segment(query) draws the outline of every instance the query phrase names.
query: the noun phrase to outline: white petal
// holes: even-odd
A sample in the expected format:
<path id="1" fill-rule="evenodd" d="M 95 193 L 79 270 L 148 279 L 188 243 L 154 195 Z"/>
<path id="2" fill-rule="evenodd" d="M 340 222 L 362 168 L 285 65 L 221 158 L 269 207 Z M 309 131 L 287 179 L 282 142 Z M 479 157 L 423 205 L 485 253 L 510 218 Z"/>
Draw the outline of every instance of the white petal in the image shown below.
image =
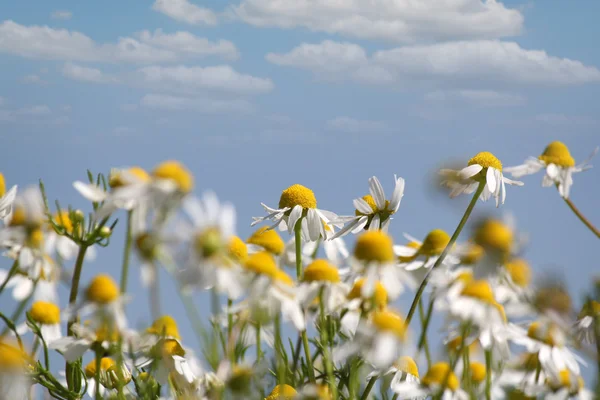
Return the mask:
<path id="1" fill-rule="evenodd" d="M 299 218 L 301 218 L 303 209 L 300 205 L 296 205 L 291 211 L 287 221 L 288 229 L 288 233 L 291 234 L 294 232 L 295 225 Z"/>
<path id="2" fill-rule="evenodd" d="M 309 209 L 307 212 L 307 221 L 309 232 L 311 242 L 312 241 L 316 241 L 319 239 L 321 232 L 321 228 L 323 228 L 323 225 L 320 220 L 319 216 L 314 209 Z"/>
<path id="3" fill-rule="evenodd" d="M 374 212 L 370 205 L 363 199 L 362 198 L 358 198 L 353 200 L 354 207 L 360 212 L 363 214 L 367 214 L 368 215 L 373 213 Z"/>
<path id="4" fill-rule="evenodd" d="M 459 171 L 458 172 L 459 177 L 463 179 L 468 179 L 478 174 L 483 168 L 481 165 L 477 164 L 473 164 L 464 168 Z"/>
<path id="5" fill-rule="evenodd" d="M 74 188 L 84 197 L 89 200 L 93 202 L 101 202 L 105 200 L 108 194 L 101 188 L 95 185 L 89 184 L 84 183 L 80 181 L 77 181 L 73 183 Z"/>
<path id="6" fill-rule="evenodd" d="M 496 187 L 496 182 L 495 171 L 497 171 L 493 168 L 489 167 L 487 168 L 486 179 L 486 183 L 488 188 L 491 193 L 495 193 Z"/>
<path id="7" fill-rule="evenodd" d="M 390 201 L 390 209 L 396 212 L 400 206 L 401 200 L 404 194 L 405 182 L 403 178 L 397 178 L 396 183 L 392 197 Z"/>
<path id="8" fill-rule="evenodd" d="M 385 209 L 385 205 L 386 201 L 384 191 L 382 186 L 377 177 L 374 176 L 369 179 L 369 187 L 371 195 L 373 198 L 378 209 L 381 210 Z"/>

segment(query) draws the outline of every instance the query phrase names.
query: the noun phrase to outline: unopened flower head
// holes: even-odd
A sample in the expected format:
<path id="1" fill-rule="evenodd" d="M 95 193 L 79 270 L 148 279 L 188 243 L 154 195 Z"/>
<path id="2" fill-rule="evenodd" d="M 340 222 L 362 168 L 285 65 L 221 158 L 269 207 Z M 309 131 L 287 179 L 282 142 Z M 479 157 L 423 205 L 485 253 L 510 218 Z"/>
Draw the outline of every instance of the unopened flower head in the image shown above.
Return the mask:
<path id="1" fill-rule="evenodd" d="M 354 250 L 354 257 L 358 260 L 368 263 L 372 262 L 381 263 L 388 263 L 394 260 L 393 242 L 390 236 L 381 231 L 369 231 L 359 236 L 356 242 Z"/>
<path id="2" fill-rule="evenodd" d="M 526 260 L 520 258 L 516 258 L 511 260 L 504 265 L 512 282 L 519 287 L 524 288 L 528 286 L 531 282 L 532 272 L 530 267 Z"/>
<path id="3" fill-rule="evenodd" d="M 495 252 L 505 256 L 510 253 L 512 249 L 514 240 L 514 236 L 511 228 L 501 221 L 494 219 L 485 219 L 476 226 L 473 238 L 474 242 L 482 247 L 486 250 Z"/>
<path id="4" fill-rule="evenodd" d="M 246 245 L 240 237 L 236 236 L 231 236 L 227 245 L 227 252 L 229 257 L 235 262 L 239 264 L 243 264 L 248 256 L 248 250 Z"/>

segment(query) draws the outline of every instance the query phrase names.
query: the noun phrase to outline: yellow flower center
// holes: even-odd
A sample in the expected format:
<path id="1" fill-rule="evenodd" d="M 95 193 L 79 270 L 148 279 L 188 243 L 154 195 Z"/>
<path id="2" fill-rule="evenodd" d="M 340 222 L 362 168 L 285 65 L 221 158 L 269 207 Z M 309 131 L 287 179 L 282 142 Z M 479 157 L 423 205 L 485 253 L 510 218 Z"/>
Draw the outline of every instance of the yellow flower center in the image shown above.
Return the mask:
<path id="1" fill-rule="evenodd" d="M 286 273 L 282 270 L 278 269 L 275 274 L 273 278 L 277 281 L 285 284 L 289 286 L 293 286 L 294 282 L 292 278 Z"/>
<path id="2" fill-rule="evenodd" d="M 180 339 L 177 323 L 172 317 L 168 315 L 164 315 L 155 320 L 151 326 L 146 329 L 146 332 L 152 334 L 160 336 L 172 337 L 178 339 Z"/>
<path id="3" fill-rule="evenodd" d="M 554 380 L 547 380 L 547 382 L 552 389 L 556 391 L 566 387 L 568 389 L 574 393 L 569 393 L 575 395 L 576 395 L 578 391 L 582 389 L 585 385 L 583 378 L 577 376 L 577 384 L 574 388 L 575 382 L 572 382 L 572 377 L 574 377 L 570 371 L 565 369 L 559 371 L 558 377 L 558 381 Z"/>
<path id="4" fill-rule="evenodd" d="M 109 174 L 109 185 L 112 189 L 126 186 L 129 182 L 123 179 L 122 171 L 116 170 Z M 139 179 L 142 182 L 147 182 L 150 180 L 150 176 L 142 167 L 135 166 L 126 170 L 127 173 L 132 175 Z"/>
<path id="5" fill-rule="evenodd" d="M 244 265 L 246 269 L 255 273 L 269 276 L 274 278 L 276 276 L 278 269 L 275 260 L 271 254 L 267 252 L 259 252 L 249 256 Z"/>
<path id="6" fill-rule="evenodd" d="M 138 234 L 135 238 L 135 245 L 138 252 L 141 258 L 145 260 L 154 260 L 158 254 L 158 240 L 153 234 L 146 232 Z"/>
<path id="7" fill-rule="evenodd" d="M 236 236 L 232 236 L 229 241 L 227 248 L 229 256 L 235 261 L 239 263 L 243 263 L 246 260 L 248 256 L 246 244 L 243 241 L 243 240 Z"/>
<path id="8" fill-rule="evenodd" d="M 37 228 L 30 231 L 27 237 L 26 243 L 27 247 L 29 247 L 35 249 L 40 249 L 44 243 L 44 234 L 42 230 L 43 229 Z"/>
<path id="9" fill-rule="evenodd" d="M 13 211 L 10 222 L 9 226 L 21 226 L 25 225 L 27 217 L 26 214 L 25 209 L 21 206 L 14 206 Z"/>
<path id="10" fill-rule="evenodd" d="M 457 282 L 461 282 L 465 285 L 467 285 L 473 281 L 473 275 L 472 271 L 465 270 L 465 271 L 460 272 L 453 282 L 455 283 Z"/>
<path id="11" fill-rule="evenodd" d="M 505 268 L 506 268 L 513 282 L 518 286 L 523 287 L 527 287 L 531 280 L 531 270 L 528 264 L 525 260 L 521 259 L 515 259 L 505 264 Z"/>
<path id="12" fill-rule="evenodd" d="M 72 222 L 68 211 L 63 211 L 56 213 L 53 217 L 53 221 L 56 225 L 61 226 L 63 227 L 66 233 L 71 234 L 73 233 L 73 224 Z"/>
<path id="13" fill-rule="evenodd" d="M 426 256 L 433 256 L 441 254 L 450 241 L 450 236 L 444 231 L 440 229 L 433 230 L 427 235 L 419 249 L 419 254 Z"/>
<path id="14" fill-rule="evenodd" d="M 433 364 L 421 381 L 422 385 L 429 386 L 436 385 L 440 386 L 444 384 L 444 380 L 446 383 L 446 387 L 453 391 L 457 390 L 459 387 L 459 382 L 456 376 L 450 367 L 448 363 L 442 362 L 437 363 Z"/>
<path id="15" fill-rule="evenodd" d="M 107 275 L 100 274 L 93 279 L 86 291 L 86 296 L 89 301 L 101 304 L 107 304 L 112 302 L 118 298 L 119 294 L 119 288 L 111 277 Z"/>
<path id="16" fill-rule="evenodd" d="M 411 261 L 415 258 L 414 254 L 413 256 L 399 256 L 398 258 L 399 262 L 404 263 L 406 263 Z M 419 243 L 415 241 L 412 241 L 408 243 L 404 246 L 417 250 L 421 247 Z"/>
<path id="17" fill-rule="evenodd" d="M 419 374 L 418 367 L 414 359 L 408 356 L 401 356 L 394 365 L 398 370 L 419 378 Z"/>
<path id="18" fill-rule="evenodd" d="M 252 244 L 263 247 L 266 250 L 276 255 L 281 254 L 284 250 L 285 244 L 278 233 L 273 229 L 268 229 L 268 227 L 261 227 L 256 231 L 247 239 L 247 243 Z"/>
<path id="19" fill-rule="evenodd" d="M 317 281 L 323 282 L 323 281 L 336 283 L 340 281 L 340 278 L 338 269 L 327 261 L 322 259 L 317 259 L 307 266 L 304 271 L 304 275 L 303 280 L 308 282 L 312 282 Z"/>
<path id="20" fill-rule="evenodd" d="M 490 219 L 485 219 L 476 229 L 474 237 L 475 243 L 485 248 L 489 248 L 504 253 L 510 252 L 513 242 L 513 234 L 510 228 L 498 220 Z"/>
<path id="21" fill-rule="evenodd" d="M 544 324 L 538 321 L 536 321 L 531 323 L 528 329 L 527 333 L 528 337 L 542 342 L 550 346 L 554 346 L 555 344 L 552 333 L 552 330 L 556 328 L 549 324 Z"/>
<path id="22" fill-rule="evenodd" d="M 386 262 L 390 262 L 394 260 L 393 242 L 390 236 L 381 231 L 367 231 L 357 238 L 354 250 L 354 256 L 359 260 L 369 262 L 373 261 L 382 263 Z"/>
<path id="23" fill-rule="evenodd" d="M 490 167 L 502 172 L 502 164 L 499 159 L 490 152 L 480 152 L 468 161 L 468 166 L 477 164 L 483 167 L 484 169 Z"/>
<path id="24" fill-rule="evenodd" d="M 183 357 L 186 353 L 178 341 L 174 339 L 166 339 L 162 341 L 161 351 L 163 356 L 178 356 Z"/>
<path id="25" fill-rule="evenodd" d="M 282 192 L 279 202 L 279 208 L 292 208 L 298 205 L 305 209 L 313 209 L 317 207 L 317 202 L 313 191 L 303 186 L 298 184 L 294 184 Z"/>
<path id="26" fill-rule="evenodd" d="M 547 146 L 544 151 L 539 157 L 539 159 L 547 164 L 551 163 L 563 167 L 571 167 L 575 166 L 575 161 L 571 155 L 569 150 L 567 146 L 563 143 L 559 141 L 554 141 Z"/>
<path id="27" fill-rule="evenodd" d="M 474 298 L 490 304 L 496 304 L 492 289 L 490 285 L 487 281 L 483 280 L 475 280 L 465 285 L 461 293 L 462 296 L 466 296 Z"/>
<path id="28" fill-rule="evenodd" d="M 4 175 L 1 172 L 0 174 L 0 197 L 2 197 L 5 195 L 6 191 L 6 187 Z"/>
<path id="29" fill-rule="evenodd" d="M 27 354 L 18 347 L 4 341 L 0 337 L 0 371 L 13 369 L 20 368 L 24 366 L 27 360 Z"/>
<path id="30" fill-rule="evenodd" d="M 179 161 L 165 161 L 157 166 L 152 173 L 153 177 L 160 179 L 167 179 L 173 181 L 181 192 L 186 193 L 190 192 L 193 188 L 194 184 L 194 178 L 190 171 L 185 168 Z"/>
<path id="31" fill-rule="evenodd" d="M 104 324 L 98 328 L 95 333 L 96 337 L 96 342 L 101 343 L 106 341 L 109 342 L 114 343 L 118 342 L 120 336 L 116 329 L 109 329 L 110 327 Z"/>
<path id="32" fill-rule="evenodd" d="M 394 211 L 388 209 L 389 204 L 390 204 L 389 200 L 386 200 L 385 203 L 384 209 L 378 209 L 377 205 L 372 195 L 369 194 L 362 197 L 362 199 L 369 205 L 372 210 L 372 213 L 375 213 L 385 211 L 387 211 L 381 214 L 384 214 L 386 218 L 390 215 L 394 214 Z M 358 210 L 355 210 L 355 215 L 357 216 L 361 216 L 368 215 L 370 214 L 365 214 Z"/>
<path id="33" fill-rule="evenodd" d="M 60 323 L 60 308 L 56 305 L 52 303 L 43 301 L 37 301 L 33 303 L 29 313 L 32 319 L 39 324 L 52 325 Z"/>
<path id="34" fill-rule="evenodd" d="M 579 314 L 579 319 L 581 319 L 587 316 L 595 317 L 600 315 L 600 303 L 594 300 L 590 300 L 584 304 Z"/>
<path id="35" fill-rule="evenodd" d="M 466 265 L 473 265 L 477 263 L 484 255 L 484 250 L 481 246 L 474 243 L 469 243 L 467 251 L 461 256 L 461 264 Z"/>
<path id="36" fill-rule="evenodd" d="M 379 308 L 383 308 L 387 305 L 388 299 L 387 292 L 384 286 L 381 282 L 377 281 L 375 285 L 374 298 L 375 306 Z M 362 297 L 361 293 L 366 279 L 362 278 L 355 282 L 352 288 L 347 297 L 351 300 Z"/>
<path id="37" fill-rule="evenodd" d="M 387 310 L 379 310 L 372 313 L 371 320 L 374 326 L 380 331 L 385 332 L 389 332 L 395 334 L 398 338 L 404 339 L 406 328 L 404 320 L 400 315 L 394 312 Z"/>
<path id="38" fill-rule="evenodd" d="M 96 374 L 96 359 L 94 359 L 87 364 L 84 370 L 85 374 L 87 378 L 95 378 Z M 110 368 L 114 366 L 115 362 L 112 358 L 105 357 L 100 360 L 100 370 L 106 372 Z"/>
<path id="39" fill-rule="evenodd" d="M 471 380 L 475 383 L 477 384 L 481 383 L 485 380 L 486 374 L 486 367 L 484 364 L 477 362 L 471 362 L 470 365 Z"/>
<path id="40" fill-rule="evenodd" d="M 199 233 L 195 235 L 194 241 L 195 245 L 195 249 L 198 254 L 203 258 L 210 258 L 220 253 L 223 248 L 224 244 L 222 238 L 221 233 L 219 229 L 214 227 L 210 227 Z"/>
<path id="41" fill-rule="evenodd" d="M 292 400 L 296 397 L 297 392 L 292 386 L 285 384 L 283 385 L 279 385 L 275 386 L 271 393 L 267 396 L 266 400 L 276 400 L 280 399 L 287 400 Z"/>

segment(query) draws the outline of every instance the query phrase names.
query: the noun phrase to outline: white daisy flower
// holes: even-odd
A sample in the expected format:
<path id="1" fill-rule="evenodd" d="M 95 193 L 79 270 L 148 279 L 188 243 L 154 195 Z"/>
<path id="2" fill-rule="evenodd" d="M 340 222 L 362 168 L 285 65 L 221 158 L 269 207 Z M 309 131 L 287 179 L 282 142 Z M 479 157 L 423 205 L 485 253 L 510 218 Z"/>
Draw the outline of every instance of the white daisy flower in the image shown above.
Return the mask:
<path id="1" fill-rule="evenodd" d="M 64 271 L 58 268 L 55 263 L 49 256 L 45 255 L 43 259 L 38 262 L 36 267 L 25 270 L 18 269 L 12 276 L 8 276 L 10 271 L 4 270 L 0 270 L 0 284 L 2 284 L 8 279 L 5 288 L 12 288 L 12 296 L 18 303 L 32 297 L 34 301 L 39 300 L 58 303 L 58 284 L 60 280 L 66 278 L 68 274 Z"/>
<path id="2" fill-rule="evenodd" d="M 353 339 L 334 349 L 333 356 L 335 362 L 343 362 L 349 357 L 356 354 L 361 355 L 365 361 L 371 364 L 377 369 L 383 370 L 389 368 L 400 355 L 403 348 L 406 337 L 406 328 L 404 320 L 399 314 L 389 310 L 377 310 L 370 313 L 369 317 L 360 321 Z"/>
<path id="3" fill-rule="evenodd" d="M 405 180 L 394 176 L 395 184 L 394 190 L 390 200 L 386 199 L 383 187 L 377 177 L 374 176 L 369 179 L 369 188 L 370 194 L 354 200 L 355 212 L 356 216 L 352 217 L 340 217 L 338 221 L 346 223 L 344 227 L 334 234 L 334 238 L 340 237 L 350 232 L 357 233 L 364 229 L 373 230 L 382 230 L 387 231 L 392 215 L 396 213 L 399 208 L 401 200 L 404 194 Z"/>
<path id="4" fill-rule="evenodd" d="M 270 220 L 274 222 L 273 227 L 279 226 L 280 229 L 287 230 L 291 234 L 293 233 L 297 222 L 301 221 L 302 238 L 306 241 L 315 241 L 321 238 L 326 239 L 333 235 L 333 229 L 328 230 L 324 229 L 326 225 L 332 225 L 333 221 L 337 220 L 338 216 L 330 211 L 322 210 L 317 208 L 317 202 L 314 193 L 309 189 L 299 184 L 295 184 L 284 190 L 281 195 L 279 202 L 278 208 L 272 208 L 262 203 L 263 208 L 267 211 L 268 215 L 264 217 L 255 217 L 252 226 L 266 220 Z"/>
<path id="5" fill-rule="evenodd" d="M 62 337 L 60 308 L 54 303 L 43 301 L 35 301 L 32 305 L 28 313 L 29 317 L 38 325 L 41 335 L 46 343 L 48 345 L 49 345 Z M 33 330 L 32 329 L 27 322 L 17 326 L 17 332 L 21 335 Z"/>
<path id="6" fill-rule="evenodd" d="M 362 312 L 368 313 L 371 309 L 384 309 L 388 303 L 388 297 L 387 292 L 383 284 L 377 280 L 373 294 L 368 297 L 363 296 L 363 287 L 366 281 L 366 278 L 360 278 L 355 281 L 353 286 L 347 296 L 347 301 L 341 313 L 340 328 L 341 333 L 351 338 L 355 335 L 356 330 L 359 324 Z"/>
<path id="7" fill-rule="evenodd" d="M 0 219 L 7 223 L 11 216 L 13 203 L 16 197 L 17 191 L 17 186 L 15 185 L 11 187 L 7 192 L 6 190 L 6 186 L 4 174 L 0 173 Z"/>
<path id="8" fill-rule="evenodd" d="M 445 180 L 441 183 L 451 189 L 450 196 L 452 198 L 464 193 L 469 194 L 474 192 L 482 181 L 486 183 L 480 198 L 481 200 L 485 201 L 494 196 L 497 208 L 500 203 L 504 204 L 506 196 L 505 184 L 523 186 L 523 182 L 510 180 L 502 175 L 502 164 L 499 159 L 489 152 L 480 152 L 468 161 L 468 166 L 458 171 L 446 169 L 439 171 Z"/>
<path id="9" fill-rule="evenodd" d="M 559 194 L 564 198 L 568 198 L 573 181 L 572 174 L 591 169 L 590 161 L 598 151 L 597 147 L 588 158 L 582 163 L 576 166 L 575 161 L 566 145 L 559 141 L 554 141 L 547 146 L 542 154 L 538 158 L 530 157 L 522 165 L 506 168 L 505 171 L 511 173 L 513 177 L 518 178 L 527 175 L 533 174 L 545 168 L 545 175 L 542 181 L 542 186 L 546 187 L 554 185 L 558 187 Z"/>
<path id="10" fill-rule="evenodd" d="M 315 301 L 322 301 L 324 306 L 324 313 L 329 314 L 336 312 L 346 301 L 346 296 L 349 291 L 349 287 L 341 281 L 338 269 L 327 261 L 323 259 L 317 259 L 307 266 L 304 270 L 302 283 L 299 284 L 298 291 L 298 296 L 305 309 Z"/>
<path id="11" fill-rule="evenodd" d="M 0 399 L 25 399 L 29 398 L 29 392 L 32 382 L 30 382 L 27 372 L 33 361 L 24 350 L 13 344 L 3 338 L 0 342 Z"/>
<path id="12" fill-rule="evenodd" d="M 402 356 L 391 365 L 387 370 L 383 371 L 376 370 L 370 373 L 366 377 L 366 382 L 370 381 L 374 377 L 379 377 L 381 387 L 392 387 L 392 385 L 397 385 L 402 382 L 407 382 L 420 383 L 418 367 L 414 359 L 408 356 Z M 418 397 L 413 400 L 425 400 L 423 398 Z"/>
<path id="13" fill-rule="evenodd" d="M 139 368 L 147 367 L 153 370 L 153 375 L 157 381 L 163 385 L 167 384 L 170 378 L 174 376 L 188 384 L 192 383 L 197 377 L 186 357 L 186 351 L 177 339 L 169 338 L 161 338 L 149 350 L 145 358 L 143 356 L 137 366 Z"/>
<path id="14" fill-rule="evenodd" d="M 120 333 L 105 324 L 94 327 L 97 324 L 90 323 L 82 325 L 75 322 L 71 327 L 74 336 L 65 336 L 53 342 L 47 346 L 61 353 L 67 362 L 73 362 L 84 355 L 87 351 L 93 347 L 97 348 L 98 346 L 106 350 L 118 344 L 120 338 L 122 337 L 124 347 L 128 347 L 129 342 L 136 336 L 131 332 L 127 331 Z"/>
<path id="15" fill-rule="evenodd" d="M 87 364 L 84 369 L 84 372 L 87 379 L 87 393 L 91 398 L 95 398 L 96 389 L 96 385 L 100 384 L 99 392 L 102 397 L 106 395 L 116 395 L 118 386 L 125 387 L 132 379 L 130 372 L 124 364 L 117 364 L 117 362 L 111 358 L 107 357 L 102 357 L 99 362 L 100 366 L 99 377 L 99 382 L 96 382 L 97 368 L 97 359 L 94 359 Z"/>
<path id="16" fill-rule="evenodd" d="M 567 369 L 562 369 L 559 373 L 558 377 L 551 377 L 548 379 L 544 388 L 543 395 L 544 399 L 551 400 L 566 400 L 570 399 L 587 400 L 591 400 L 595 398 L 594 393 L 585 388 L 585 384 L 583 378 L 579 375 L 575 374 Z"/>
<path id="17" fill-rule="evenodd" d="M 268 227 L 261 227 L 251 234 L 251 236 L 246 240 L 248 253 L 252 254 L 257 252 L 266 251 L 272 254 L 276 258 L 282 255 L 286 249 L 290 246 L 290 244 L 286 245 L 277 231 L 273 229 L 269 229 Z M 292 251 L 295 252 L 294 247 L 295 242 L 291 242 Z M 294 266 L 295 259 L 289 264 Z"/>
<path id="18" fill-rule="evenodd" d="M 594 320 L 600 317 L 600 303 L 594 300 L 589 300 L 583 306 L 573 327 L 575 334 L 578 339 L 588 343 L 594 343 L 596 339 L 595 340 Z"/>
<path id="19" fill-rule="evenodd" d="M 503 272 L 491 281 L 493 286 L 497 301 L 503 305 L 508 316 L 521 317 L 534 313 L 535 311 L 528 300 L 532 297 L 533 291 L 530 285 L 532 274 L 529 264 L 523 258 L 514 258 L 503 264 Z"/>
<path id="20" fill-rule="evenodd" d="M 394 380 L 391 386 L 392 391 L 399 395 L 398 400 L 411 399 L 424 399 L 429 396 L 435 398 L 441 394 L 441 399 L 446 400 L 469 400 L 469 395 L 460 388 L 460 382 L 448 363 L 443 362 L 439 362 L 432 365 L 420 382 L 406 380 L 404 381 Z M 440 393 L 445 382 L 444 393 Z"/>

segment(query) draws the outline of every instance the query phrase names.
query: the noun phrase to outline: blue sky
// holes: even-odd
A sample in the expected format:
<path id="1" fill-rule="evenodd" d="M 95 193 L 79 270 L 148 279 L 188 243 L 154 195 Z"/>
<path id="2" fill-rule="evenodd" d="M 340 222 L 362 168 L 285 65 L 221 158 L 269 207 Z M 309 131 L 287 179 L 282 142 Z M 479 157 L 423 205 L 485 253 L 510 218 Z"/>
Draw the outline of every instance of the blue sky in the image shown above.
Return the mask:
<path id="1" fill-rule="evenodd" d="M 208 188 L 237 205 L 239 236 L 249 236 L 251 216 L 261 215 L 260 201 L 276 205 L 281 189 L 298 182 L 315 190 L 320 207 L 342 214 L 352 213 L 352 199 L 367 193 L 367 179 L 376 174 L 391 194 L 394 173 L 407 179 L 405 197 L 390 230 L 397 241 L 404 231 L 421 238 L 434 227 L 453 231 L 468 199 L 448 200 L 431 188 L 431 175 L 445 160 L 466 160 L 479 151 L 492 151 L 507 165 L 516 165 L 530 155 L 538 155 L 550 140 L 564 140 L 577 161 L 583 160 L 600 143 L 598 89 L 600 81 L 600 54 L 597 50 L 599 2 L 447 0 L 443 10 L 437 1 L 421 0 L 419 8 L 402 8 L 410 1 L 339 1 L 336 9 L 325 0 L 254 0 L 190 2 L 186 0 L 130 1 L 126 2 L 20 1 L 0 4 L 0 129 L 5 145 L 0 168 L 9 184 L 25 186 L 44 178 L 51 198 L 83 208 L 89 207 L 72 188 L 72 181 L 85 177 L 85 169 L 106 172 L 113 166 L 139 165 L 148 168 L 165 159 L 180 159 L 195 173 L 197 194 Z M 506 206 L 497 211 L 491 204 L 478 204 L 478 213 L 512 212 L 530 239 L 525 255 L 540 275 L 549 271 L 560 274 L 576 297 L 589 288 L 590 276 L 598 272 L 597 239 L 573 216 L 553 189 L 540 188 L 541 176 L 525 177 L 525 188 L 509 187 Z M 600 222 L 598 170 L 576 175 L 571 198 L 592 221 Z M 118 275 L 122 232 L 117 232 L 112 246 L 84 271 L 85 279 L 102 270 Z M 135 281 L 133 304 L 144 310 L 146 299 Z M 142 311 L 132 323 L 147 323 L 147 313 Z"/>

